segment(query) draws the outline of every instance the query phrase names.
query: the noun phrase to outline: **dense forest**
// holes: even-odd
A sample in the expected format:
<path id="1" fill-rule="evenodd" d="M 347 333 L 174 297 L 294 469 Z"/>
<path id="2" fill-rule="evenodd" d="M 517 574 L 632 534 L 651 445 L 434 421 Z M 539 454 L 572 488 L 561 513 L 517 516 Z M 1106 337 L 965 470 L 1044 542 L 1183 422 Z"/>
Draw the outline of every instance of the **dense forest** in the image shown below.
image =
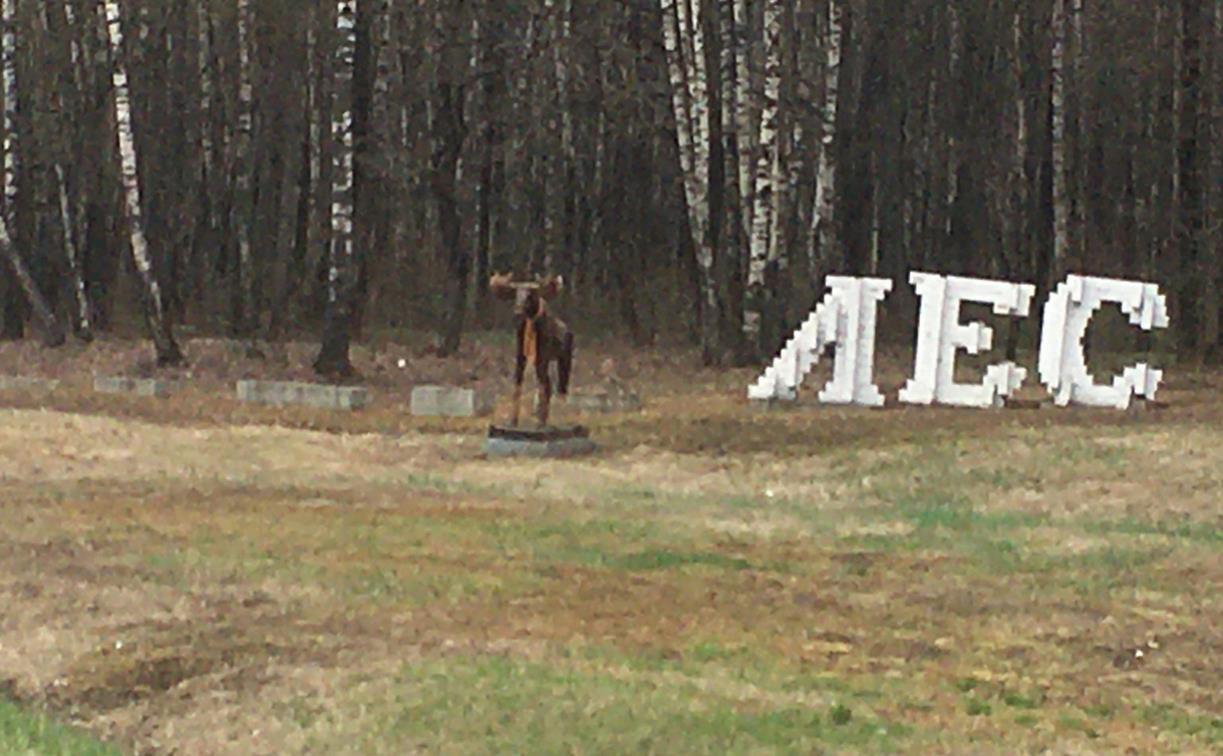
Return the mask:
<path id="1" fill-rule="evenodd" d="M 0 336 L 38 335 L 49 347 L 140 323 L 164 365 L 183 359 L 175 336 L 185 328 L 253 340 L 316 339 L 320 374 L 345 374 L 350 342 L 378 331 L 433 331 L 441 354 L 455 354 L 465 333 L 501 319 L 486 285 L 492 272 L 564 275 L 567 318 L 612 325 L 641 345 L 663 333 L 691 339 L 709 364 L 754 362 L 772 350 L 820 294 L 825 274 L 890 276 L 904 298 L 910 269 L 1033 282 L 1042 293 L 1069 271 L 1156 281 L 1166 291 L 1179 349 L 1215 361 L 1221 356 L 1219 247 L 1223 241 L 1223 0 L 1100 3 L 1084 0 L 3 0 L 4 205 L 0 218 Z"/>

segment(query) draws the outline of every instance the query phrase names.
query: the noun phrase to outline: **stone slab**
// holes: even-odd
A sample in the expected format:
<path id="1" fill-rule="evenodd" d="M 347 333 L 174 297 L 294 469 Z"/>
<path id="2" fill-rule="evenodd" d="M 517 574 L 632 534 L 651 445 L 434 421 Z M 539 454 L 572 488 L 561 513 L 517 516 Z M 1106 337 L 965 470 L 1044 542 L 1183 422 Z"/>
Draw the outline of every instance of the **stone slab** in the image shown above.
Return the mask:
<path id="1" fill-rule="evenodd" d="M 327 409 L 348 410 L 360 409 L 369 403 L 369 390 L 365 387 L 293 382 L 247 380 L 237 381 L 236 390 L 237 398 L 242 401 L 280 406 L 295 404 Z"/>
<path id="2" fill-rule="evenodd" d="M 0 390 L 19 390 L 52 391 L 58 388 L 60 381 L 53 379 L 47 379 L 35 377 L 8 375 L 0 375 Z"/>
<path id="3" fill-rule="evenodd" d="M 413 388 L 411 396 L 410 411 L 413 416 L 475 417 L 488 415 L 493 411 L 494 399 L 486 392 L 480 390 L 439 385 L 421 385 Z"/>
<path id="4" fill-rule="evenodd" d="M 99 393 L 118 394 L 126 394 L 145 397 L 163 398 L 169 396 L 175 389 L 174 382 L 161 379 L 143 378 L 137 378 L 122 376 L 94 376 L 94 390 Z"/>
<path id="5" fill-rule="evenodd" d="M 503 428 L 494 426 L 489 428 L 489 434 L 484 446 L 485 453 L 491 457 L 514 457 L 561 458 L 581 456 L 593 453 L 598 447 L 588 436 L 587 430 L 580 426 L 565 428 L 550 427 L 537 429 L 519 428 Z"/>

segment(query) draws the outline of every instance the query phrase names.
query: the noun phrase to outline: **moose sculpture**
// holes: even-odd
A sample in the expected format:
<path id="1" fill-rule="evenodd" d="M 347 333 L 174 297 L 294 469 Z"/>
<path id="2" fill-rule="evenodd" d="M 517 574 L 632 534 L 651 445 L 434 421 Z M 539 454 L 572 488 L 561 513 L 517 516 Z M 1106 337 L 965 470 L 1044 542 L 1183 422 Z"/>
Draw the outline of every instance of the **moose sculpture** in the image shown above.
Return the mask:
<path id="1" fill-rule="evenodd" d="M 527 364 L 535 366 L 539 394 L 537 417 L 540 427 L 548 426 L 552 386 L 549 370 L 550 363 L 555 361 L 557 365 L 557 392 L 562 398 L 568 395 L 574 347 L 574 336 L 564 322 L 548 312 L 545 303 L 555 298 L 563 288 L 563 278 L 559 276 L 539 279 L 533 282 L 514 282 L 510 275 L 495 274 L 490 277 L 490 290 L 496 298 L 515 301 L 516 345 L 512 425 L 518 426 L 522 384 Z"/>

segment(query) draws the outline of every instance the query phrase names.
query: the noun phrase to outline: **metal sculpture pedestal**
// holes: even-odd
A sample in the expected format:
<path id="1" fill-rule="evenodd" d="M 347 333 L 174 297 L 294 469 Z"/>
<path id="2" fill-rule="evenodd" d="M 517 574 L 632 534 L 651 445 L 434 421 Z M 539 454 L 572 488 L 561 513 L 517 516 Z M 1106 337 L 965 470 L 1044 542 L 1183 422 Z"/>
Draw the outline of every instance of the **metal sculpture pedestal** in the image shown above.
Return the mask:
<path id="1" fill-rule="evenodd" d="M 485 453 L 492 457 L 511 457 L 516 456 L 552 458 L 574 457 L 593 453 L 598 447 L 589 437 L 588 430 L 581 426 L 530 428 L 497 426 L 490 426 L 484 447 Z"/>

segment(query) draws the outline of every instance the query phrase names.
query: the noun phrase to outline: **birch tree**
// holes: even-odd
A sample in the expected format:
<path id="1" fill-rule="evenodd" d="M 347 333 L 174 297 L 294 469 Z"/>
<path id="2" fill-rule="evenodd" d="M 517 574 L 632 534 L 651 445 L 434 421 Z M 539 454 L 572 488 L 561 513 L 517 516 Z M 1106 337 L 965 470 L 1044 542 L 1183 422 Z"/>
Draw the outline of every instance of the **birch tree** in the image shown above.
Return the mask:
<path id="1" fill-rule="evenodd" d="M 238 263 L 234 322 L 236 334 L 253 337 L 257 327 L 257 316 L 255 300 L 255 270 L 252 255 L 252 228 L 254 212 L 253 180 L 255 169 L 255 162 L 252 150 L 254 111 L 253 57 L 253 18 L 250 0 L 237 0 L 238 55 L 239 59 L 238 114 L 234 148 L 235 152 L 235 196 L 232 205 L 231 228 L 238 245 Z"/>
<path id="2" fill-rule="evenodd" d="M 65 165 L 73 166 L 75 162 L 77 139 L 76 134 L 81 127 L 77 122 L 82 116 L 81 98 L 85 89 L 80 47 L 75 32 L 75 15 L 70 0 L 59 2 L 63 27 L 61 38 L 68 54 L 68 68 L 58 76 L 55 97 L 61 133 L 57 142 L 57 152 L 54 168 L 55 173 L 60 225 L 71 288 L 76 306 L 74 324 L 76 335 L 86 342 L 93 339 L 92 307 L 84 279 L 81 239 L 83 207 L 80 174 L 84 172 L 74 166 L 71 175 Z M 49 36 L 54 34 L 55 26 L 51 20 L 51 3 L 44 3 L 41 9 L 41 17 L 44 28 Z"/>
<path id="3" fill-rule="evenodd" d="M 1069 176 L 1067 158 L 1066 131 L 1066 116 L 1065 55 L 1067 32 L 1066 0 L 1053 0 L 1051 27 L 1053 37 L 1051 59 L 1051 86 L 1050 105 L 1052 130 L 1051 137 L 1053 184 L 1054 245 L 1047 283 L 1051 286 L 1064 277 L 1069 253 L 1069 223 L 1070 211 L 1068 194 Z"/>
<path id="4" fill-rule="evenodd" d="M 16 63 L 17 37 L 16 0 L 4 0 L 0 6 L 0 22 L 3 28 L 0 40 L 0 53 L 2 64 L 4 106 L 3 123 L 4 171 L 4 211 L 0 218 L 0 247 L 11 271 L 33 310 L 41 327 L 44 344 L 49 347 L 58 347 L 66 341 L 63 329 L 31 275 L 24 260 L 15 247 L 12 236 L 16 229 L 18 190 L 18 135 L 17 131 L 18 87 Z"/>
<path id="5" fill-rule="evenodd" d="M 132 108 L 128 76 L 123 52 L 124 38 L 120 4 L 117 0 L 103 0 L 108 37 L 111 53 L 113 101 L 127 224 L 133 261 L 144 285 L 146 315 L 156 352 L 157 363 L 162 366 L 175 365 L 183 362 L 183 356 L 170 328 L 160 285 L 155 275 L 144 224 L 137 149 L 132 122 Z"/>
<path id="6" fill-rule="evenodd" d="M 671 87 L 673 109 L 689 224 L 699 272 L 701 298 L 700 325 L 703 359 L 706 364 L 715 364 L 723 358 L 719 352 L 719 310 L 715 278 L 709 195 L 710 160 L 710 119 L 701 0 L 660 0 L 665 50 Z M 683 54 L 685 43 L 692 49 L 690 57 Z"/>
<path id="7" fill-rule="evenodd" d="M 212 38 L 213 27 L 209 0 L 196 0 L 196 66 L 198 102 L 196 121 L 198 150 L 197 195 L 198 209 L 191 253 L 192 294 L 201 287 L 195 279 L 204 277 L 205 261 L 209 252 L 219 240 L 217 215 L 220 203 L 218 187 L 221 177 L 214 137 L 214 112 L 215 70 Z"/>
<path id="8" fill-rule="evenodd" d="M 465 67 L 470 63 L 463 47 L 457 43 L 460 25 L 457 12 L 446 13 L 464 8 L 465 2 L 456 7 L 440 2 L 435 10 L 432 47 L 436 61 L 432 128 L 430 134 L 432 146 L 432 192 L 437 211 L 439 235 L 446 262 L 446 295 L 438 351 L 443 357 L 454 354 L 460 345 L 467 302 L 471 255 L 463 242 L 458 193 L 462 179 L 462 154 L 467 128 L 464 112 L 465 82 L 469 74 Z M 550 269 L 553 246 L 549 243 L 545 257 Z M 546 192 L 555 190 L 547 180 L 550 171 L 544 170 Z M 545 217 L 552 218 L 545 201 Z"/>
<path id="9" fill-rule="evenodd" d="M 356 281 L 354 254 L 354 149 L 353 126 L 357 0 L 338 0 L 337 6 L 335 63 L 332 97 L 333 175 L 331 214 L 332 235 L 329 258 L 325 322 L 320 352 L 314 363 L 315 372 L 325 376 L 346 377 L 353 373 L 349 354 L 352 323 L 352 302 Z"/>
<path id="10" fill-rule="evenodd" d="M 816 160 L 816 187 L 810 237 L 813 247 L 808 256 L 814 262 L 812 273 L 843 263 L 843 257 L 836 248 L 838 243 L 835 224 L 837 164 L 834 150 L 839 100 L 839 87 L 842 51 L 842 0 L 827 0 L 827 17 L 823 42 L 825 56 L 823 94 L 823 101 L 820 113 L 820 131 Z"/>
<path id="11" fill-rule="evenodd" d="M 736 318 L 743 308 L 743 269 L 741 264 L 746 258 L 747 229 L 744 225 L 747 215 L 743 209 L 744 197 L 741 191 L 741 161 L 738 128 L 742 106 L 739 100 L 737 54 L 738 45 L 735 18 L 735 0 L 717 0 L 720 39 L 719 79 L 721 104 L 721 129 L 723 168 L 721 235 L 721 256 L 728 288 L 726 307 L 736 319 L 732 322 L 733 335 L 742 336 L 741 322 Z"/>
<path id="12" fill-rule="evenodd" d="M 747 290 L 744 309 L 744 334 L 749 350 L 758 351 L 763 347 L 761 342 L 763 318 L 766 296 L 765 268 L 769 262 L 775 194 L 781 190 L 781 143 L 778 132 L 779 122 L 779 101 L 781 81 L 781 38 L 782 0 L 768 0 L 764 7 L 765 81 L 759 135 L 759 154 L 757 158 L 755 185 L 753 193 L 752 229 Z"/>
<path id="13" fill-rule="evenodd" d="M 758 133 L 755 128 L 754 105 L 752 98 L 752 76 L 750 23 L 747 0 L 729 0 L 733 5 L 734 43 L 736 71 L 735 91 L 738 149 L 738 169 L 739 191 L 743 214 L 742 227 L 745 240 L 749 240 L 753 226 L 752 213 L 754 208 L 753 197 L 754 192 L 755 144 Z"/>

